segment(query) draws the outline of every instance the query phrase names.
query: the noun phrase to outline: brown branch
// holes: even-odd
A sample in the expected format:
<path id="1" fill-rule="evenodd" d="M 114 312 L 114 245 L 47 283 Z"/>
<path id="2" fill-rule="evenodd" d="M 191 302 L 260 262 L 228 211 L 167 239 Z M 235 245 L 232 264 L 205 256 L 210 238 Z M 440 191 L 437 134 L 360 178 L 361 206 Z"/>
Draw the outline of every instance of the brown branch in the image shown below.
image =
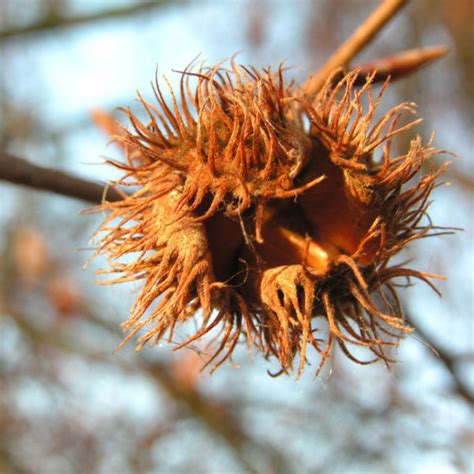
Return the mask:
<path id="1" fill-rule="evenodd" d="M 111 363 L 125 371 L 135 373 L 140 372 L 147 376 L 163 390 L 172 401 L 181 402 L 190 415 L 196 418 L 212 433 L 219 436 L 235 457 L 245 472 L 253 473 L 257 472 L 251 462 L 247 459 L 245 446 L 249 444 L 258 445 L 258 441 L 252 438 L 242 429 L 241 424 L 227 404 L 182 385 L 174 376 L 165 364 L 157 360 L 150 362 L 142 359 L 138 363 L 132 364 L 122 359 L 111 357 L 112 353 L 102 348 L 94 351 L 87 350 L 73 341 L 65 333 L 51 327 L 46 330 L 39 329 L 13 308 L 3 302 L 3 311 L 11 316 L 24 334 L 32 340 L 67 353 L 79 355 L 89 360 L 105 361 Z M 84 319 L 96 324 L 109 331 L 114 335 L 120 335 L 117 327 L 98 317 L 89 312 Z"/>
<path id="2" fill-rule="evenodd" d="M 156 8 L 180 2 L 183 0 L 156 0 L 150 1 L 146 0 L 129 6 L 109 9 L 91 14 L 71 16 L 64 16 L 53 11 L 45 15 L 36 22 L 26 26 L 13 27 L 8 29 L 0 30 L 0 41 L 36 33 L 45 32 L 57 29 L 73 27 L 93 22 L 104 20 L 114 19 L 136 14 L 144 13 Z"/>
<path id="3" fill-rule="evenodd" d="M 439 347 L 427 333 L 422 329 L 418 323 L 415 324 L 410 314 L 406 310 L 405 312 L 407 322 L 413 327 L 415 327 L 415 332 L 426 345 L 431 349 L 430 353 L 442 364 L 449 373 L 452 379 L 456 393 L 463 398 L 470 404 L 474 404 L 474 395 L 470 390 L 468 386 L 459 375 L 456 369 L 456 366 L 458 362 L 458 358 Z"/>
<path id="4" fill-rule="evenodd" d="M 0 448 L 0 474 L 25 474 L 27 471 L 24 469 L 22 469 L 8 449 L 7 444 L 1 441 Z"/>
<path id="5" fill-rule="evenodd" d="M 73 176 L 67 173 L 39 166 L 22 159 L 0 151 L 0 179 L 5 181 L 30 187 L 40 190 L 47 191 L 96 204 L 100 204 L 105 196 L 108 201 L 115 201 L 123 198 L 114 188 Z"/>
<path id="6" fill-rule="evenodd" d="M 415 72 L 447 54 L 448 48 L 444 46 L 432 46 L 434 47 L 419 48 L 401 52 L 394 55 L 375 60 L 369 63 L 365 63 L 354 68 L 357 73 L 357 77 L 355 81 L 355 85 L 363 85 L 366 81 L 367 76 L 374 74 L 373 83 L 383 82 L 387 79 L 396 80 L 407 76 Z"/>
<path id="7" fill-rule="evenodd" d="M 145 371 L 150 376 L 155 379 L 171 398 L 183 402 L 187 409 L 206 426 L 209 431 L 218 435 L 222 438 L 230 450 L 235 456 L 238 461 L 247 472 L 253 473 L 257 472 L 250 461 L 247 458 L 244 445 L 246 441 L 258 444 L 257 441 L 249 438 L 240 425 L 239 421 L 229 409 L 225 403 L 214 400 L 207 396 L 201 394 L 195 390 L 184 387 L 174 379 L 174 378 L 164 366 L 155 362 L 146 364 L 142 363 L 138 367 Z"/>
<path id="8" fill-rule="evenodd" d="M 376 35 L 393 16 L 406 4 L 408 0 L 384 0 L 373 12 L 361 26 L 354 32 L 352 36 L 345 41 L 327 61 L 317 73 L 309 78 L 304 87 L 305 92 L 313 96 L 319 91 L 326 81 L 335 70 L 348 64 Z"/>

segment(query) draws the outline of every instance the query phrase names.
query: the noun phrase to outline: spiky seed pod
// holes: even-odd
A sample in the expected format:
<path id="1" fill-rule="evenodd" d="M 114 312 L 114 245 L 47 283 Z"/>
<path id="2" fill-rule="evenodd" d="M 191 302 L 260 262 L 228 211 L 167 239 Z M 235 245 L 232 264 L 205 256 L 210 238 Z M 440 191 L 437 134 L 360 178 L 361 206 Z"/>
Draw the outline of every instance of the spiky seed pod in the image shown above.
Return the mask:
<path id="1" fill-rule="evenodd" d="M 351 353 L 351 346 L 365 346 L 377 359 L 392 362 L 386 350 L 412 329 L 405 324 L 394 281 L 397 277 L 417 278 L 429 283 L 433 275 L 389 264 L 389 259 L 411 241 L 427 236 L 433 227 L 420 223 L 426 214 L 427 200 L 442 169 L 419 177 L 423 164 L 439 151 L 415 138 L 404 156 L 391 157 L 390 148 L 392 137 L 411 128 L 418 120 L 398 127 L 400 114 L 413 111 L 413 103 L 404 103 L 391 109 L 378 121 L 373 118 L 387 84 L 374 98 L 369 77 L 363 87 L 356 88 L 357 71 L 336 82 L 331 77 L 316 99 L 309 98 L 291 83 L 285 86 L 282 67 L 274 74 L 268 68 L 261 71 L 231 64 L 229 70 L 219 66 L 209 69 L 182 73 L 179 104 L 170 86 L 171 105 L 167 104 L 157 82 L 154 88 L 157 107 L 139 98 L 149 120 L 146 124 L 126 109 L 132 127 L 118 138 L 129 152 L 126 164 L 110 162 L 124 173 L 117 186 L 137 186 L 137 190 L 119 202 L 103 203 L 102 208 L 110 213 L 102 225 L 98 253 L 108 256 L 111 268 L 103 272 L 120 274 L 107 283 L 142 280 L 145 284 L 132 309 L 130 319 L 123 324 L 128 339 L 144 328 L 138 347 L 172 337 L 176 326 L 194 317 L 200 321 L 198 332 L 177 347 L 184 347 L 211 332 L 217 332 L 215 352 L 210 361 L 218 368 L 231 354 L 242 335 L 268 357 L 277 356 L 285 373 L 292 369 L 296 355 L 300 356 L 298 376 L 304 368 L 309 345 L 321 355 L 318 372 L 328 358 L 336 342 L 351 359 L 366 364 Z"/>

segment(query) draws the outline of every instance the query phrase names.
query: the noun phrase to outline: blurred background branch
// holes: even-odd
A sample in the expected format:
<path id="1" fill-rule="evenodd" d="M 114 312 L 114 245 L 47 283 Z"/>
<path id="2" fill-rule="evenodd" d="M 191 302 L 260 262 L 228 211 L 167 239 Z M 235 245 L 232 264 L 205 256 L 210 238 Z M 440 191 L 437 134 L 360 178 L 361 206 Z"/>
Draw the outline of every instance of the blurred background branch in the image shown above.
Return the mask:
<path id="1" fill-rule="evenodd" d="M 0 31 L 0 41 L 5 41 L 33 34 L 80 26 L 101 21 L 128 18 L 138 15 L 146 15 L 153 14 L 155 10 L 171 5 L 181 3 L 185 3 L 186 0 L 146 0 L 115 8 L 108 8 L 95 13 L 71 16 L 63 14 L 60 7 L 62 3 L 53 3 L 47 11 L 39 18 L 34 22 L 26 25 L 13 27 L 3 27 Z"/>
<path id="2" fill-rule="evenodd" d="M 446 350 L 442 347 L 442 343 L 437 342 L 427 333 L 423 327 L 423 324 L 413 318 L 409 313 L 405 312 L 407 321 L 411 326 L 415 328 L 415 334 L 419 336 L 422 342 L 426 344 L 431 354 L 438 362 L 442 364 L 449 374 L 454 388 L 454 392 L 464 399 L 469 403 L 474 405 L 474 395 L 472 390 L 459 374 L 458 371 L 459 367 L 458 366 L 463 360 L 463 358 Z"/>

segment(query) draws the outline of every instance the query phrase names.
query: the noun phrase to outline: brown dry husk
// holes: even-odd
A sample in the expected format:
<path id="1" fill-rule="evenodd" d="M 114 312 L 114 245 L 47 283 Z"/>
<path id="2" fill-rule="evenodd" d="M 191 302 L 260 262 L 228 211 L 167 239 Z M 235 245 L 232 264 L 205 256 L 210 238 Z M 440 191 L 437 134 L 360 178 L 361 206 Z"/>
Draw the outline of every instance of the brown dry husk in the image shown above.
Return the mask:
<path id="1" fill-rule="evenodd" d="M 109 212 L 100 229 L 99 254 L 107 255 L 111 267 L 102 273 L 119 274 L 107 283 L 143 280 L 143 287 L 123 328 L 129 332 L 126 341 L 143 329 L 137 347 L 172 338 L 176 326 L 193 318 L 200 323 L 196 333 L 177 347 L 185 347 L 211 333 L 214 353 L 208 362 L 217 367 L 230 357 L 239 340 L 244 339 L 268 357 L 276 356 L 283 372 L 291 371 L 299 354 L 298 376 L 305 366 L 309 346 L 319 352 L 318 373 L 337 343 L 348 357 L 357 362 L 393 361 L 390 348 L 397 345 L 400 337 L 412 330 L 405 322 L 397 292 L 400 277 L 420 279 L 431 285 L 432 275 L 389 263 L 390 259 L 411 241 L 428 236 L 433 228 L 429 221 L 425 224 L 427 199 L 443 169 L 421 175 L 422 166 L 439 151 L 415 137 L 405 155 L 392 157 L 390 146 L 393 137 L 413 127 L 419 120 L 398 126 L 401 113 L 413 113 L 413 103 L 403 103 L 391 109 L 378 121 L 373 116 L 388 83 L 374 96 L 370 76 L 362 87 L 354 87 L 357 70 L 335 83 L 332 77 L 314 100 L 291 84 L 284 84 L 282 67 L 274 72 L 239 66 L 232 62 L 228 70 L 220 66 L 182 73 L 178 102 L 170 86 L 171 104 L 167 104 L 156 81 L 155 106 L 139 98 L 149 121 L 143 124 L 130 110 L 126 110 L 132 126 L 118 138 L 128 151 L 127 163 L 110 162 L 124 173 L 117 186 L 138 186 L 120 202 L 104 202 L 100 208 Z M 373 356 L 367 361 L 353 355 L 353 347 L 365 347 Z"/>

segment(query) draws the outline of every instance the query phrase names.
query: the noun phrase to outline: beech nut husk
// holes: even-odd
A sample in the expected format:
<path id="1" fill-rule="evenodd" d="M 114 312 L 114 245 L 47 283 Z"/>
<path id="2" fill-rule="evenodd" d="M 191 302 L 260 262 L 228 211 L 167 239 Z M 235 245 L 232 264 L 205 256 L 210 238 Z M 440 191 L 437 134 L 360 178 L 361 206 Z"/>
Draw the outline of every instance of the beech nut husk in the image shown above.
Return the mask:
<path id="1" fill-rule="evenodd" d="M 402 114 L 414 114 L 414 103 L 402 103 L 376 119 L 375 114 L 388 83 L 375 95 L 371 75 L 362 86 L 354 84 L 358 72 L 330 78 L 316 97 L 309 97 L 292 83 L 285 83 L 281 66 L 277 71 L 239 66 L 232 61 L 227 69 L 222 66 L 184 70 L 177 99 L 170 86 L 171 101 L 167 104 L 157 81 L 154 87 L 155 105 L 138 97 L 148 118 L 143 123 L 129 110 L 125 110 L 131 125 L 118 139 L 128 151 L 126 163 L 110 162 L 124 173 L 116 185 L 134 190 L 120 202 L 104 202 L 100 208 L 108 213 L 99 231 L 98 254 L 107 256 L 111 267 L 101 272 L 114 275 L 108 283 L 142 280 L 143 285 L 124 327 L 128 340 L 139 332 L 138 347 L 172 338 L 176 327 L 193 318 L 199 323 L 196 332 L 177 348 L 186 347 L 207 335 L 212 338 L 213 355 L 207 360 L 215 369 L 230 357 L 239 340 L 244 340 L 268 357 L 278 358 L 282 373 L 291 371 L 296 364 L 299 376 L 308 360 L 310 346 L 316 350 L 318 374 L 337 344 L 348 357 L 361 364 L 380 360 L 393 362 L 393 348 L 411 328 L 406 324 L 397 291 L 400 282 L 419 279 L 432 286 L 434 275 L 389 263 L 410 242 L 430 235 L 434 228 L 427 217 L 428 198 L 445 167 L 430 172 L 425 163 L 440 152 L 417 136 L 413 138 L 405 155 L 391 156 L 392 137 L 408 131 L 419 119 L 400 125 Z M 355 347 L 365 348 L 371 357 L 361 359 Z"/>

